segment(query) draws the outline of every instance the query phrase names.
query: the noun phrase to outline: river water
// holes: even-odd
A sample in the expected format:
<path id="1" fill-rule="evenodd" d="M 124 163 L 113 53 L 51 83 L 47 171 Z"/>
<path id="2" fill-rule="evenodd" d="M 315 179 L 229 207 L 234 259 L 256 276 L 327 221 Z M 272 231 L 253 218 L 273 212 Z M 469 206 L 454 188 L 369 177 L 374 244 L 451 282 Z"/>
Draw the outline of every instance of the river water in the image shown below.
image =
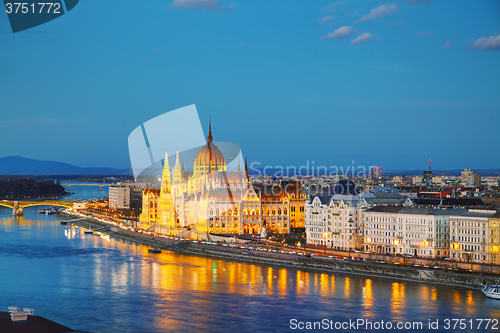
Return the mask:
<path id="1" fill-rule="evenodd" d="M 147 247 L 110 237 L 84 234 L 82 229 L 70 225 L 64 226 L 51 216 L 37 215 L 38 206 L 25 208 L 23 217 L 12 218 L 10 209 L 0 206 L 0 311 L 6 311 L 8 306 L 15 305 L 34 308 L 36 314 L 78 330 L 97 332 L 274 332 L 299 331 L 291 329 L 291 320 L 296 319 L 296 323 L 317 322 L 325 319 L 340 323 L 351 320 L 363 319 L 377 326 L 376 322 L 422 322 L 426 332 L 429 321 L 438 321 L 438 331 L 477 331 L 478 318 L 500 319 L 500 301 L 485 298 L 480 291 L 444 286 L 335 274 L 329 274 L 257 264 L 241 263 L 170 252 L 149 255 Z M 447 319 L 466 319 L 466 329 L 445 330 Z M 357 331 L 387 331 L 361 325 Z M 105 195 L 96 188 L 95 193 L 85 194 L 93 198 Z M 412 328 L 406 332 L 418 331 Z"/>

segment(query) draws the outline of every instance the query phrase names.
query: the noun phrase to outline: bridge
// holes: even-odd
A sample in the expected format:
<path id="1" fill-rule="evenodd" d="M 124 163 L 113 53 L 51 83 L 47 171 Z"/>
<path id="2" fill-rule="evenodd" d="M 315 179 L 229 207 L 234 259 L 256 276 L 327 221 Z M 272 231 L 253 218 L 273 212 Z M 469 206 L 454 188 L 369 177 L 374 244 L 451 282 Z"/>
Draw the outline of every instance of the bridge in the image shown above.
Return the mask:
<path id="1" fill-rule="evenodd" d="M 60 183 L 60 185 L 66 187 L 68 191 L 70 190 L 71 186 L 94 186 L 94 187 L 98 186 L 100 191 L 102 191 L 103 187 L 109 186 L 116 185 L 116 183 Z"/>
<path id="2" fill-rule="evenodd" d="M 50 200 L 30 201 L 14 201 L 2 200 L 0 202 L 0 206 L 8 207 L 13 209 L 13 216 L 19 216 L 23 215 L 23 208 L 33 206 L 47 205 L 50 206 L 57 206 L 69 208 L 73 208 L 73 201 Z"/>

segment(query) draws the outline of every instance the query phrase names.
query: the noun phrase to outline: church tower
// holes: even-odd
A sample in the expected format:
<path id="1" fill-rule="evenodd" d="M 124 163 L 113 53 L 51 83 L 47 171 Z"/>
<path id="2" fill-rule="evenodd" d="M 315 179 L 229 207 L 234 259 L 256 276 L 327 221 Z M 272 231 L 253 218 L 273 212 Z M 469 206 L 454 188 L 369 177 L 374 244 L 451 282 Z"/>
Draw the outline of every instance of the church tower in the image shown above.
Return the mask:
<path id="1" fill-rule="evenodd" d="M 176 160 L 173 171 L 173 176 L 172 183 L 173 193 L 176 197 L 180 195 L 183 191 L 183 179 L 181 167 L 179 159 L 179 154 L 177 149 L 176 158 Z"/>
<path id="2" fill-rule="evenodd" d="M 159 203 L 159 220 L 157 225 L 163 232 L 166 227 L 168 235 L 173 233 L 169 229 L 175 228 L 175 221 L 176 217 L 172 194 L 171 192 L 170 185 L 171 178 L 170 177 L 170 170 L 168 160 L 168 152 L 166 152 L 165 157 L 163 169 L 161 187 Z"/>

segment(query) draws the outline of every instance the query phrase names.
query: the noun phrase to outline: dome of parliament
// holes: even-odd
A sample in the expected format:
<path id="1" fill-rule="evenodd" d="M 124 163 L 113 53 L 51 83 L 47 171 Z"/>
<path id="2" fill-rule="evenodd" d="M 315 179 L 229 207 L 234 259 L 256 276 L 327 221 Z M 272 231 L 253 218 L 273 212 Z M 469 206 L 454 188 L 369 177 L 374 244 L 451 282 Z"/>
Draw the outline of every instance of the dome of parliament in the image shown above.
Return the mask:
<path id="1" fill-rule="evenodd" d="M 224 166 L 225 164 L 224 158 L 221 152 L 213 142 L 207 142 L 198 153 L 195 160 L 195 166 L 208 166 L 212 165 L 213 166 L 217 165 L 219 167 Z"/>
<path id="2" fill-rule="evenodd" d="M 213 166 L 222 167 L 226 165 L 223 155 L 216 145 L 212 142 L 213 140 L 211 129 L 211 124 L 209 127 L 209 132 L 207 138 L 207 144 L 201 148 L 196 157 L 194 164 L 195 167 L 206 167 Z"/>

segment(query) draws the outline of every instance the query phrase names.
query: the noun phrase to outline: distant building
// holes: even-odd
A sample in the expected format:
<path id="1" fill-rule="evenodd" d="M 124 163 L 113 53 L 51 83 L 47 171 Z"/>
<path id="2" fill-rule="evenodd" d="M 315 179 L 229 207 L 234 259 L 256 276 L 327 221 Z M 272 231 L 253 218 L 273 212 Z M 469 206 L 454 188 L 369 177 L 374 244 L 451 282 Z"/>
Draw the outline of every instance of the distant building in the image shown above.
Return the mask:
<path id="1" fill-rule="evenodd" d="M 109 191 L 109 207 L 113 209 L 129 209 L 130 207 L 130 189 L 129 187 L 121 186 L 110 186 Z"/>
<path id="2" fill-rule="evenodd" d="M 371 179 L 374 180 L 379 180 L 381 176 L 383 173 L 383 167 L 380 165 L 374 165 L 376 166 L 371 166 Z"/>
<path id="3" fill-rule="evenodd" d="M 461 174 L 461 181 L 462 185 L 475 186 L 480 186 L 481 184 L 481 178 L 479 174 L 472 173 L 470 169 L 464 169 L 464 170 Z"/>
<path id="4" fill-rule="evenodd" d="M 396 184 L 400 184 L 404 181 L 403 180 L 402 176 L 394 176 L 393 179 L 393 183 Z"/>
<path id="5" fill-rule="evenodd" d="M 438 207 L 439 206 L 453 208 L 451 207 L 478 208 L 485 207 L 484 201 L 480 198 L 455 198 L 447 197 L 446 192 L 441 192 L 441 194 L 437 194 L 432 197 L 422 198 L 410 197 L 405 201 L 404 206 Z M 438 196 L 441 195 L 441 197 Z"/>
<path id="6" fill-rule="evenodd" d="M 73 205 L 73 209 L 85 209 L 86 207 L 86 202 L 74 202 Z"/>
<path id="7" fill-rule="evenodd" d="M 418 185 L 422 183 L 423 179 L 423 177 L 421 176 L 413 176 L 412 181 L 413 185 Z"/>
<path id="8" fill-rule="evenodd" d="M 435 176 L 433 177 L 432 178 L 432 183 L 436 185 L 442 185 L 444 184 L 443 179 L 443 177 L 441 176 Z"/>
<path id="9" fill-rule="evenodd" d="M 424 170 L 423 173 L 423 181 L 429 182 L 427 181 L 429 181 L 433 178 L 432 174 L 432 170 Z"/>
<path id="10" fill-rule="evenodd" d="M 431 165 L 431 161 L 429 158 L 429 169 L 423 171 L 423 181 L 427 182 L 431 182 L 429 181 L 432 180 L 433 176 L 432 175 Z"/>
<path id="11" fill-rule="evenodd" d="M 113 209 L 122 209 L 139 208 L 141 207 L 143 192 L 146 187 L 146 183 L 138 183 L 132 182 L 130 183 L 120 183 L 113 185 L 109 187 L 109 207 Z"/>

